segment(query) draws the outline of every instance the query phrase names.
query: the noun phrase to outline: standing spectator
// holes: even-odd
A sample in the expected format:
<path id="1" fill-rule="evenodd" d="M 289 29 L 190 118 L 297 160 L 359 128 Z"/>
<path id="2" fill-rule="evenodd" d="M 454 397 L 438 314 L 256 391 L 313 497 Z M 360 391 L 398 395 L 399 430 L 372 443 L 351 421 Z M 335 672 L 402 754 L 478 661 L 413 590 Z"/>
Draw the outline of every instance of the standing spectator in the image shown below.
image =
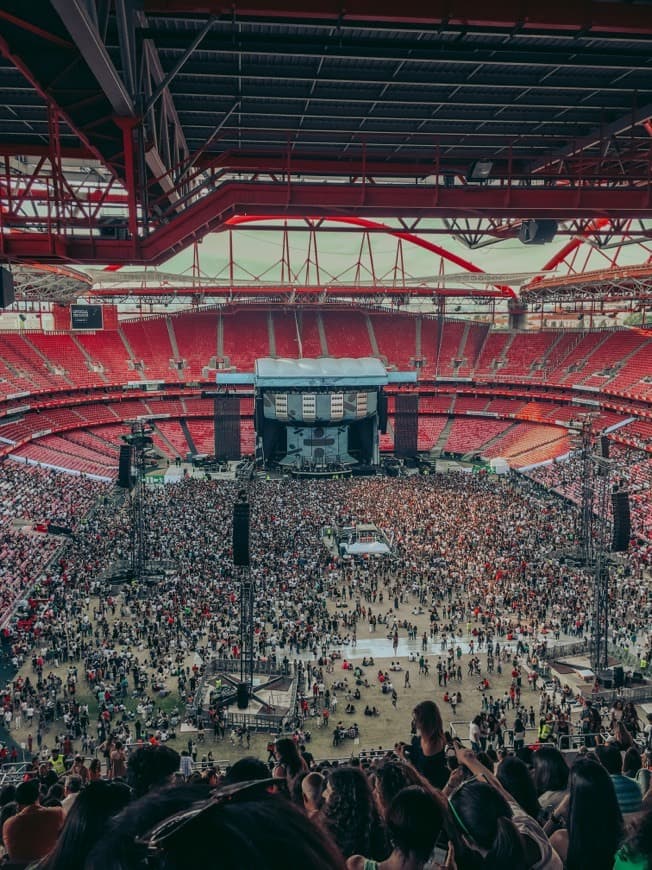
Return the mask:
<path id="1" fill-rule="evenodd" d="M 61 807 L 44 808 L 39 805 L 39 783 L 34 779 L 20 784 L 16 790 L 16 801 L 18 805 L 18 812 L 4 823 L 2 833 L 3 841 L 10 861 L 16 864 L 26 864 L 40 859 L 47 855 L 55 845 L 60 831 L 65 821 L 65 813 Z"/>
<path id="2" fill-rule="evenodd" d="M 614 856 L 623 838 L 623 822 L 614 787 L 607 771 L 601 764 L 589 757 L 579 757 L 570 770 L 570 789 L 568 798 L 561 803 L 551 818 L 552 823 L 561 823 L 565 826 L 551 834 L 550 842 L 565 862 L 566 870 L 613 870 Z"/>

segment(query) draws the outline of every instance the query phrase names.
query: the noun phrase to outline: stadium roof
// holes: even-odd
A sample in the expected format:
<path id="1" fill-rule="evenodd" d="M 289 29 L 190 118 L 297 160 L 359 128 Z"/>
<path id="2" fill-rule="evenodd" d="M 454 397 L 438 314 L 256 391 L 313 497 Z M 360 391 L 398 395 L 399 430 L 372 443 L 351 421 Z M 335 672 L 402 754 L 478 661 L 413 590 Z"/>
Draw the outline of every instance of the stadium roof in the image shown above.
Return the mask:
<path id="1" fill-rule="evenodd" d="M 8 157 L 0 187 L 3 226 L 1 255 L 9 259 L 120 263 L 160 262 L 237 214 L 330 215 L 526 218 L 652 217 L 649 158 L 652 141 L 652 17 L 648 3 L 547 0 L 467 0 L 453 5 L 421 0 L 337 3 L 319 0 L 304 5 L 259 0 L 226 6 L 206 0 L 145 0 L 140 4 L 86 0 L 5 0 L 0 11 L 1 155 Z"/>

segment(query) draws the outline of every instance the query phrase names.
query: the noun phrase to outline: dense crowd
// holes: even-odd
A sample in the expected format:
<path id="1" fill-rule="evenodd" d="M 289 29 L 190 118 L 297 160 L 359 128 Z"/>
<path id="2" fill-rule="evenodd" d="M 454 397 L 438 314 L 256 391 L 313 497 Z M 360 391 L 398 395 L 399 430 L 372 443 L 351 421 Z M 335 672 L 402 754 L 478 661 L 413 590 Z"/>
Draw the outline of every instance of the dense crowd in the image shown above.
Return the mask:
<path id="1" fill-rule="evenodd" d="M 647 539 L 652 548 L 652 465 L 649 454 L 644 450 L 635 449 L 610 442 L 611 483 L 629 493 L 632 531 L 637 536 Z M 560 493 L 574 502 L 579 504 L 581 500 L 582 456 L 577 451 L 568 458 L 559 460 L 533 468 L 527 473 L 532 479 Z"/>
<path id="2" fill-rule="evenodd" d="M 413 709 L 414 736 L 375 760 L 357 759 L 347 764 L 319 763 L 288 736 L 275 741 L 268 762 L 246 755 L 225 772 L 212 767 L 194 773 L 188 757 L 165 746 L 142 746 L 126 757 L 122 745 L 116 744 L 106 776 L 79 757 L 67 766 L 58 757 L 46 764 L 35 761 L 18 786 L 6 786 L 0 793 L 0 824 L 9 867 L 60 870 L 213 867 L 271 869 L 297 865 L 326 870 L 419 870 L 423 868 L 546 870 L 623 870 L 652 866 L 652 797 L 648 771 L 632 749 L 624 757 L 616 744 L 600 744 L 571 758 L 549 743 L 510 752 L 465 748 L 445 732 L 437 704 L 424 700 Z"/>
<path id="3" fill-rule="evenodd" d="M 510 861 L 485 866 L 559 867 L 564 845 L 539 833 L 545 807 L 518 809 L 519 796 L 506 797 L 503 786 L 485 773 L 508 745 L 521 754 L 527 728 L 564 748 L 575 699 L 565 684 L 541 685 L 538 666 L 549 642 L 564 636 L 581 640 L 590 633 L 592 578 L 565 558 L 575 544 L 577 517 L 571 507 L 525 480 L 452 473 L 442 475 L 324 481 L 260 480 L 250 483 L 252 575 L 256 582 L 256 655 L 297 667 L 300 679 L 295 738 L 301 740 L 311 711 L 336 724 L 337 698 L 354 704 L 354 687 L 371 677 L 395 702 L 404 674 L 361 672 L 347 685 L 332 670 L 331 653 L 354 649 L 360 635 L 380 631 L 396 642 L 407 637 L 431 657 L 414 654 L 413 676 L 430 678 L 454 713 L 463 679 L 471 683 L 478 714 L 468 725 L 473 757 L 445 738 L 438 723 L 414 721 L 420 737 L 392 763 L 401 776 L 414 769 L 427 780 L 405 781 L 415 811 L 397 810 L 400 834 L 390 826 L 390 801 L 382 810 L 377 797 L 370 801 L 359 830 L 375 830 L 369 819 L 377 817 L 378 839 L 343 843 L 336 830 L 346 813 L 361 813 L 376 776 L 375 768 L 327 772 L 327 781 L 313 780 L 318 826 L 305 820 L 305 793 L 297 791 L 299 774 L 318 774 L 309 755 L 288 745 L 287 798 L 277 793 L 279 784 L 245 793 L 261 814 L 261 832 L 273 827 L 278 806 L 320 857 L 315 866 L 364 865 L 355 855 L 383 862 L 383 870 L 403 866 L 390 847 L 403 836 L 411 854 L 411 819 L 439 812 L 438 836 L 419 841 L 420 867 L 436 846 L 442 864 L 474 867 L 480 855 L 511 842 Z M 24 539 L 34 560 L 28 568 L 2 562 L 21 592 L 33 585 L 30 601 L 4 634 L 4 651 L 18 671 L 1 698 L 9 732 L 29 724 L 28 753 L 35 756 L 41 799 L 63 802 L 76 793 L 75 804 L 101 816 L 105 803 L 121 813 L 118 830 L 143 837 L 159 820 L 211 792 L 207 813 L 217 812 L 220 774 L 210 770 L 195 784 L 190 746 L 181 761 L 164 743 L 196 700 L 202 670 L 209 659 L 239 657 L 239 584 L 231 560 L 231 513 L 241 485 L 235 482 L 192 480 L 146 488 L 147 556 L 171 565 L 164 579 L 153 586 L 127 585 L 113 594 L 106 580 L 107 567 L 130 555 L 131 531 L 130 503 L 118 504 L 101 484 L 39 471 L 27 476 L 6 464 L 0 468 L 0 487 L 12 497 L 2 519 L 11 541 Z M 633 649 L 643 662 L 650 654 L 649 552 L 639 547 L 613 569 L 610 639 Z M 632 709 L 597 710 L 588 704 L 578 720 L 594 765 L 617 777 L 611 745 L 620 753 L 646 740 L 645 726 Z M 370 521 L 387 530 L 394 547 L 393 559 L 342 564 L 322 544 L 323 527 Z M 129 766 L 145 757 L 162 781 L 180 769 L 192 782 L 125 804 L 142 792 L 106 791 L 107 782 L 78 789 L 75 778 L 92 779 L 79 769 L 81 755 L 94 758 L 94 778 L 130 779 Z M 481 786 L 492 791 L 477 796 L 478 806 L 496 806 L 493 833 L 476 831 L 472 810 L 441 796 L 454 759 L 476 779 L 465 795 Z M 17 516 L 34 523 L 55 516 L 67 519 L 75 533 L 47 569 L 51 537 L 8 528 Z M 101 842 L 109 811 L 95 837 L 102 863 L 54 863 L 50 866 L 136 866 L 128 845 L 111 860 Z M 56 836 L 65 815 L 50 813 L 48 849 L 56 855 L 68 838 Z M 491 691 L 493 673 L 511 673 L 511 684 L 501 697 Z M 204 812 L 180 824 L 180 842 L 187 850 L 186 826 L 203 831 Z M 417 620 L 398 619 L 398 609 L 408 603 L 426 628 L 417 634 Z M 32 783 L 17 796 L 19 808 L 35 807 Z M 219 718 L 205 709 L 206 722 L 221 736 Z M 626 835 L 620 822 L 608 864 Z M 517 776 L 525 777 L 531 760 L 525 753 Z M 160 702 L 171 694 L 179 701 L 175 711 Z M 67 793 L 49 792 L 66 775 Z M 607 727 L 610 746 L 594 747 Z M 343 796 L 333 798 L 341 774 Z"/>

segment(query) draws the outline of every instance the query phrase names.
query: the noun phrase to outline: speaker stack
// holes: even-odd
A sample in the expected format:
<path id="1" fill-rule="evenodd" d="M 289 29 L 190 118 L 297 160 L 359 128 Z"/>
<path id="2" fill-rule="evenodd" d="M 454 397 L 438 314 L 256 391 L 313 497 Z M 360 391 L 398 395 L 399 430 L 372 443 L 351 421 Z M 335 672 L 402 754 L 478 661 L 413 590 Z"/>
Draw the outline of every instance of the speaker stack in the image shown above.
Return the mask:
<path id="1" fill-rule="evenodd" d="M 124 444 L 120 446 L 118 474 L 118 486 L 126 488 L 129 488 L 131 484 L 131 446 Z"/>
<path id="2" fill-rule="evenodd" d="M 250 563 L 249 546 L 249 534 L 250 512 L 249 504 L 246 502 L 239 502 L 234 504 L 233 515 L 233 562 L 235 566 L 242 567 L 249 567 Z"/>
<path id="3" fill-rule="evenodd" d="M 237 701 L 237 705 L 238 709 L 242 710 L 247 709 L 249 701 L 249 694 L 247 685 L 244 683 L 239 683 L 237 687 L 237 696 L 236 694 Z"/>
<path id="4" fill-rule="evenodd" d="M 13 274 L 7 268 L 0 268 L 0 308 L 6 308 L 12 305 L 15 300 L 15 295 Z"/>
<path id="5" fill-rule="evenodd" d="M 625 552 L 628 548 L 631 535 L 631 529 L 629 497 L 627 492 L 617 491 L 612 494 L 613 520 L 613 525 L 612 552 Z"/>

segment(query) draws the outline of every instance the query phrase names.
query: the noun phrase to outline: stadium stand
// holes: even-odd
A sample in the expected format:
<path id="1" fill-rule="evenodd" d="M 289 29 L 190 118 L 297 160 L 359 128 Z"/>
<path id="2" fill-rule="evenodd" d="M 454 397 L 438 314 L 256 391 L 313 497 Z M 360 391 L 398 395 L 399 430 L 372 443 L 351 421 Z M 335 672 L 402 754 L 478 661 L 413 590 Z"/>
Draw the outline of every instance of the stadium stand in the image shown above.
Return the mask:
<path id="1" fill-rule="evenodd" d="M 483 418 L 468 417 L 463 419 L 455 419 L 449 433 L 448 438 L 444 446 L 444 451 L 451 454 L 462 455 L 472 452 L 480 451 L 486 444 L 509 428 L 510 424 L 506 422 Z"/>
<path id="2" fill-rule="evenodd" d="M 205 368 L 216 368 L 217 346 L 218 314 L 212 310 L 206 312 L 186 313 L 170 318 L 173 325 L 180 359 L 184 361 L 183 375 L 185 379 L 207 380 Z"/>

